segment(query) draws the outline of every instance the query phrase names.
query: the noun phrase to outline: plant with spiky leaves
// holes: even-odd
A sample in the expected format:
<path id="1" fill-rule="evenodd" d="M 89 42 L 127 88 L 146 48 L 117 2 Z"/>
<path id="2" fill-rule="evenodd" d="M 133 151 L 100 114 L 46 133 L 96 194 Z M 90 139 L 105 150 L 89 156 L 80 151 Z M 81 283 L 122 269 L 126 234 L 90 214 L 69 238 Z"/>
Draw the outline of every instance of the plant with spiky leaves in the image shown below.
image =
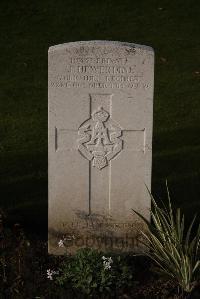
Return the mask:
<path id="1" fill-rule="evenodd" d="M 196 285 L 200 275 L 200 224 L 199 224 L 195 233 L 194 232 L 194 224 L 196 219 L 196 215 L 193 219 L 187 230 L 185 227 L 185 218 L 178 207 L 175 213 L 172 208 L 170 196 L 167 184 L 168 206 L 163 205 L 162 207 L 159 207 L 149 190 L 149 193 L 152 201 L 151 222 L 147 221 L 141 214 L 134 210 L 133 210 L 138 216 L 144 220 L 148 227 L 148 232 L 141 232 L 144 237 L 145 243 L 149 250 L 144 253 L 148 256 L 157 264 L 159 271 L 163 273 L 176 282 L 184 292 L 190 293 Z"/>

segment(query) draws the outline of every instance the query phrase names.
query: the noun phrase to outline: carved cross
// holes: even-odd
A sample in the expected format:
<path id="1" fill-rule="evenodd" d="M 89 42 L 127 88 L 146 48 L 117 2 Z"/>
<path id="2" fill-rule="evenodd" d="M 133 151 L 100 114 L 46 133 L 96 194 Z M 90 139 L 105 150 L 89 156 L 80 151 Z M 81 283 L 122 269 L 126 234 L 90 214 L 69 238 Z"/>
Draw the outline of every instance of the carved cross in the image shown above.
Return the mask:
<path id="1" fill-rule="evenodd" d="M 96 213 L 98 209 L 93 209 L 93 194 L 94 186 L 92 186 L 92 176 L 99 176 L 99 182 L 102 180 L 105 173 L 108 180 L 108 214 L 111 206 L 110 200 L 112 169 L 112 165 L 111 160 L 116 158 L 120 159 L 121 152 L 126 151 L 144 151 L 145 145 L 145 129 L 143 128 L 140 130 L 122 128 L 119 124 L 112 119 L 112 94 L 90 94 L 90 118 L 85 120 L 76 130 L 64 129 L 55 129 L 55 150 L 78 150 L 83 157 L 89 161 L 89 187 L 88 210 L 89 214 Z M 99 174 L 96 173 L 97 170 Z"/>

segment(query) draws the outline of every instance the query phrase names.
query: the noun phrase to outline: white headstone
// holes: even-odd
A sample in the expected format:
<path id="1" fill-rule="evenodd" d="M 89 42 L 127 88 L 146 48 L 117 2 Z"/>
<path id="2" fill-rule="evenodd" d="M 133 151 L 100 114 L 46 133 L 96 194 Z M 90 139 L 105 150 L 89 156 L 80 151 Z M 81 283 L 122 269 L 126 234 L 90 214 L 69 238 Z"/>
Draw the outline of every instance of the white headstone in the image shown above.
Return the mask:
<path id="1" fill-rule="evenodd" d="M 149 220 L 150 214 L 150 200 L 146 186 L 150 189 L 151 185 L 153 98 L 154 53 L 152 48 L 145 46 L 130 43 L 106 41 L 84 41 L 68 43 L 50 47 L 49 52 L 49 252 L 55 254 L 62 254 L 66 247 L 68 252 L 73 253 L 80 247 L 90 247 L 110 251 L 137 251 L 141 249 L 140 238 L 140 229 L 144 226 L 141 221 L 132 211 L 132 207 Z M 64 239 L 65 248 L 57 246 L 60 239 Z"/>

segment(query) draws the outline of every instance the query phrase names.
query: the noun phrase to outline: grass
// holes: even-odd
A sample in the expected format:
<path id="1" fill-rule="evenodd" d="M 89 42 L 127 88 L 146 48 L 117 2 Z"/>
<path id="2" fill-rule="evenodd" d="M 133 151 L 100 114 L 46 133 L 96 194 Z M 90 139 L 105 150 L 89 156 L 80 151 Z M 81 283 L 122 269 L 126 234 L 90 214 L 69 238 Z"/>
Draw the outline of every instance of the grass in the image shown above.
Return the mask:
<path id="1" fill-rule="evenodd" d="M 44 1 L 9 1 L 1 0 L 0 23 L 1 30 L 0 41 L 1 46 L 0 69 L 0 175 L 1 205 L 19 219 L 25 220 L 34 223 L 35 213 L 31 213 L 32 209 L 43 211 L 39 213 L 41 218 L 46 218 L 47 194 L 47 51 L 49 46 L 71 41 L 101 39 L 126 41 L 149 45 L 155 49 L 156 58 L 155 71 L 154 124 L 153 155 L 153 192 L 159 198 L 164 197 L 165 187 L 165 179 L 168 179 L 171 192 L 177 206 L 182 206 L 184 212 L 191 215 L 200 208 L 199 196 L 200 192 L 200 105 L 199 96 L 200 86 L 199 25 L 200 3 L 195 0 L 176 1 L 136 0 L 75 1 L 70 0 Z"/>

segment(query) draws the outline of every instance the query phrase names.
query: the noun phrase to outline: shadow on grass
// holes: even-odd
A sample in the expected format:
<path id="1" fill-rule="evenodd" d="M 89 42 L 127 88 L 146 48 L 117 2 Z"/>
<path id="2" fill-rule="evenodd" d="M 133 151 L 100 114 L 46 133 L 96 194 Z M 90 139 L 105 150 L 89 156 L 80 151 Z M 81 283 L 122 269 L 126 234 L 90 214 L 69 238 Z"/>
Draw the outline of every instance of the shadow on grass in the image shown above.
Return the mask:
<path id="1" fill-rule="evenodd" d="M 171 196 L 172 202 L 176 207 L 180 207 L 189 219 L 200 210 L 200 140 L 199 127 L 185 128 L 156 133 L 154 137 L 153 152 L 153 163 L 152 192 L 157 200 L 166 200 L 166 190 L 165 181 L 167 178 Z M 1 174 L 0 185 L 1 195 L 0 206 L 6 211 L 11 222 L 20 222 L 28 231 L 33 232 L 46 238 L 47 232 L 48 183 L 47 174 L 47 152 L 21 153 L 15 153 L 11 152 L 1 156 Z"/>
<path id="2" fill-rule="evenodd" d="M 155 135 L 153 147 L 153 167 L 152 192 L 158 200 L 160 199 L 165 200 L 167 196 L 165 182 L 167 178 L 170 191 L 172 202 L 176 207 L 180 207 L 188 218 L 192 218 L 196 213 L 200 212 L 200 133 L 200 129 L 199 125 L 194 127 L 187 127 L 179 129 L 168 130 L 160 132 Z"/>
<path id="3" fill-rule="evenodd" d="M 0 185 L 1 195 L 0 206 L 6 213 L 8 217 L 8 222 L 13 223 L 19 222 L 29 231 L 31 231 L 41 236 L 47 236 L 47 208 L 48 204 L 47 185 L 48 184 L 47 177 L 47 152 L 39 153 L 24 153 L 16 154 L 12 153 L 8 153 L 3 158 L 1 155 L 1 174 Z"/>

